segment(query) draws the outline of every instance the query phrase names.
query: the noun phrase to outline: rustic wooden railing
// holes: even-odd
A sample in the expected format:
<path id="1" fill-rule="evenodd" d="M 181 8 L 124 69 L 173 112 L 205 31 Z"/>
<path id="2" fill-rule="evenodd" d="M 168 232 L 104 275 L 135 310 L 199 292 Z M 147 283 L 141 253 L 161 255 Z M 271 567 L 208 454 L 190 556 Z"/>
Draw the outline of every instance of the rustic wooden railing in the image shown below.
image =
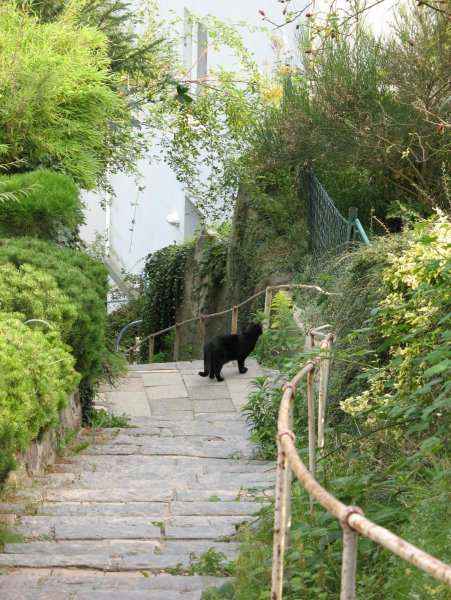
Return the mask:
<path id="1" fill-rule="evenodd" d="M 340 600 L 354 600 L 357 564 L 357 546 L 359 533 L 388 549 L 413 565 L 451 587 L 451 567 L 412 545 L 396 535 L 366 518 L 359 507 L 345 505 L 326 490 L 316 481 L 316 449 L 324 447 L 324 422 L 330 361 L 330 352 L 334 339 L 333 334 L 326 334 L 321 330 L 325 327 L 310 331 L 308 337 L 309 345 L 313 346 L 316 338 L 320 338 L 323 352 L 308 361 L 292 380 L 284 386 L 278 418 L 277 446 L 278 452 L 276 482 L 273 555 L 271 593 L 271 600 L 281 600 L 283 591 L 284 552 L 288 537 L 290 524 L 291 490 L 292 471 L 310 495 L 311 503 L 316 501 L 338 519 L 343 530 L 343 545 Z M 293 405 L 297 387 L 305 377 L 307 381 L 309 469 L 304 465 L 296 449 L 293 428 Z M 318 439 L 316 439 L 315 420 L 315 372 L 319 368 L 318 421 Z"/>
<path id="2" fill-rule="evenodd" d="M 261 296 L 265 294 L 264 311 L 266 316 L 264 327 L 268 327 L 271 305 L 274 291 L 281 290 L 308 289 L 327 295 L 336 295 L 322 289 L 321 287 L 315 285 L 299 284 L 280 284 L 282 285 L 269 286 L 246 299 L 242 302 L 228 309 L 215 313 L 204 315 L 200 315 L 184 321 L 175 324 L 159 331 L 152 333 L 141 339 L 138 338 L 135 344 L 127 352 L 130 362 L 133 362 L 138 350 L 142 347 L 144 343 L 148 342 L 149 358 L 149 363 L 154 355 L 155 345 L 155 339 L 159 336 L 174 331 L 173 361 L 178 361 L 179 357 L 181 334 L 181 327 L 195 322 L 199 322 L 199 346 L 202 357 L 202 351 L 205 341 L 206 320 L 230 314 L 231 318 L 230 333 L 238 333 L 238 323 L 239 309 Z"/>

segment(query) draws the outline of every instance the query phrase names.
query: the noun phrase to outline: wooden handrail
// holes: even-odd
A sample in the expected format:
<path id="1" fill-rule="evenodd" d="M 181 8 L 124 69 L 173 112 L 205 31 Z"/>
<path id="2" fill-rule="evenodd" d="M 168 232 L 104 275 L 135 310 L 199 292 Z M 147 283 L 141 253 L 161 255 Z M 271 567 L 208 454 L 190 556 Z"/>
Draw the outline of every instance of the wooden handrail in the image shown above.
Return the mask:
<path id="1" fill-rule="evenodd" d="M 158 336 L 194 322 L 203 320 L 204 322 L 209 319 L 232 313 L 232 319 L 231 332 L 236 333 L 235 329 L 237 328 L 238 318 L 238 313 L 239 309 L 258 297 L 265 294 L 265 313 L 269 319 L 269 315 L 273 292 L 276 290 L 293 289 L 310 289 L 329 296 L 340 294 L 326 291 L 317 285 L 303 284 L 279 284 L 281 285 L 268 286 L 263 290 L 259 291 L 233 307 L 218 312 L 205 315 L 199 315 L 175 324 L 166 328 L 150 334 L 140 340 L 139 343 L 129 348 L 127 354 L 131 355 L 140 348 L 143 344 L 149 340 L 154 340 Z M 149 344 L 149 347 L 153 346 L 153 344 Z M 200 338 L 202 339 L 202 330 Z"/>
<path id="2" fill-rule="evenodd" d="M 345 505 L 319 484 L 316 478 L 316 450 L 313 376 L 318 368 L 320 373 L 319 389 L 325 391 L 330 371 L 323 367 L 323 363 L 330 363 L 330 353 L 326 352 L 309 359 L 293 379 L 284 386 L 278 417 L 276 438 L 278 450 L 276 480 L 273 555 L 271 590 L 270 600 L 282 600 L 283 588 L 284 553 L 289 531 L 291 496 L 291 471 L 297 477 L 310 496 L 312 503 L 314 499 L 338 519 L 343 530 L 343 546 L 340 600 L 354 600 L 357 565 L 357 553 L 358 533 L 381 545 L 410 563 L 451 587 L 451 567 L 365 517 L 360 507 Z M 303 463 L 296 448 L 293 427 L 293 405 L 298 385 L 307 376 L 308 431 L 309 441 L 309 470 Z M 323 349 L 330 349 L 334 338 L 332 334 L 327 334 L 320 344 Z M 324 429 L 320 426 L 318 438 L 324 440 Z M 315 335 L 320 333 L 319 329 L 310 331 Z"/>

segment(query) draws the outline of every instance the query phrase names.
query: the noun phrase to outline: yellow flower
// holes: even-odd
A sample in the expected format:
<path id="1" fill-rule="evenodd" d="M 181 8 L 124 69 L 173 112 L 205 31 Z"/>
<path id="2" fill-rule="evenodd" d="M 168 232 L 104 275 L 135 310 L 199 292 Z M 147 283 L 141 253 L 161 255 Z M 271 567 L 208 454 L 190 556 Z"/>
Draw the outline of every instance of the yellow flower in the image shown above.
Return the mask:
<path id="1" fill-rule="evenodd" d="M 276 106 L 280 104 L 281 99 L 283 95 L 283 89 L 281 85 L 274 85 L 267 88 L 262 91 L 262 101 L 267 104 L 272 104 Z"/>

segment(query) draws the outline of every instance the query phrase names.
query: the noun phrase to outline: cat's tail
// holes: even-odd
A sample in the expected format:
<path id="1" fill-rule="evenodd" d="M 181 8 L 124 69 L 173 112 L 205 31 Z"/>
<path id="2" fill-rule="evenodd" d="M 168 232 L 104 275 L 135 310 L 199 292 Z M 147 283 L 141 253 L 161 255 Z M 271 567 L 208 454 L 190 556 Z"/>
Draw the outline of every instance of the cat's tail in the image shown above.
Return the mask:
<path id="1" fill-rule="evenodd" d="M 203 377 L 206 377 L 210 375 L 211 369 L 211 364 L 207 364 L 207 363 L 211 363 L 211 357 L 209 362 L 207 359 L 207 354 L 204 350 L 204 371 L 199 371 L 199 373 L 198 374 Z"/>

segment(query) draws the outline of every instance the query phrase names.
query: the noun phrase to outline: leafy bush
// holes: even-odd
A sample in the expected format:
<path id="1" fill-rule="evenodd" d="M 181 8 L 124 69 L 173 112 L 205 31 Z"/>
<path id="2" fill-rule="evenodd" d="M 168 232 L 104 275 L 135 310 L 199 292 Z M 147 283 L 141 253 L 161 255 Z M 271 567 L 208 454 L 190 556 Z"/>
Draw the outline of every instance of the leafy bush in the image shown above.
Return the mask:
<path id="1" fill-rule="evenodd" d="M 331 321 L 343 336 L 355 327 L 355 332 L 343 340 L 334 357 L 336 361 L 332 373 L 346 370 L 348 379 L 341 377 L 340 395 L 353 388 L 360 392 L 341 403 L 345 413 L 335 406 L 334 420 L 326 435 L 326 446 L 317 463 L 317 479 L 342 502 L 360 506 L 369 518 L 446 562 L 450 558 L 445 536 L 446 477 L 449 473 L 449 453 L 446 448 L 449 406 L 449 306 L 450 223 L 444 216 L 419 223 L 401 235 L 388 236 L 375 245 L 338 261 L 342 274 L 333 280 L 330 271 L 324 278 L 342 295 L 329 297 L 305 313 L 313 322 L 306 322 L 306 327 Z M 286 600 L 339 598 L 342 534 L 337 520 L 317 505 L 310 511 L 308 496 L 296 482 L 293 487 L 292 520 L 289 546 L 286 551 L 284 594 Z M 358 559 L 357 597 L 372 600 L 413 596 L 422 600 L 447 598 L 447 588 L 372 542 L 360 538 Z M 274 507 L 267 507 L 254 527 L 245 532 L 241 553 L 236 566 L 233 600 L 261 600 L 269 589 Z M 245 408 L 253 439 L 263 458 L 273 458 L 276 421 L 281 391 L 270 387 L 263 378 Z M 307 463 L 306 396 L 302 386 L 294 407 L 296 441 L 300 457 Z M 266 361 L 280 364 L 280 348 L 287 336 L 288 321 L 281 319 L 279 324 L 287 330 L 272 338 L 273 352 L 266 352 Z M 289 374 L 305 360 L 305 353 L 299 352 L 296 357 L 284 352 L 282 372 Z M 222 598 L 219 591 L 212 598 Z"/>
<path id="2" fill-rule="evenodd" d="M 444 217 L 429 222 L 417 223 L 409 243 L 400 256 L 391 256 L 389 266 L 384 270 L 383 279 L 387 294 L 373 311 L 368 330 L 372 337 L 384 340 L 379 350 L 388 353 L 388 361 L 377 361 L 366 369 L 368 388 L 360 396 L 351 397 L 341 403 L 342 410 L 354 416 L 359 415 L 366 416 L 373 423 L 387 420 L 415 421 L 406 433 L 415 434 L 428 432 L 432 435 L 421 443 L 419 448 L 427 452 L 438 452 L 448 430 L 445 415 L 451 406 L 451 359 L 449 323 L 451 304 L 449 297 L 449 289 L 451 266 L 451 223 Z"/>
<path id="3" fill-rule="evenodd" d="M 144 273 L 143 330 L 144 336 L 175 324 L 176 320 L 176 311 L 181 299 L 183 287 L 186 260 L 194 242 L 189 242 L 182 245 L 173 244 L 149 255 L 146 262 Z M 156 341 L 155 352 L 162 350 L 161 335 Z"/>
<path id="4" fill-rule="evenodd" d="M 13 455 L 15 451 L 24 449 L 45 430 L 59 422 L 59 413 L 66 405 L 68 395 L 76 388 L 79 378 L 74 368 L 74 360 L 67 345 L 62 342 L 58 333 L 54 332 L 43 333 L 39 328 L 31 329 L 23 324 L 25 317 L 19 313 L 10 313 L 0 312 L 0 371 L 2 375 L 0 379 L 0 443 L 2 451 L 0 479 L 5 477 L 8 471 L 14 464 Z"/>
<path id="5" fill-rule="evenodd" d="M 2 263 L 0 267 L 0 310 L 7 312 L 20 312 L 28 319 L 43 319 L 54 329 L 58 331 L 67 339 L 73 327 L 77 315 L 75 305 L 69 301 L 67 297 L 57 286 L 55 279 L 48 273 L 25 263 L 18 268 L 10 263 Z"/>
<path id="6" fill-rule="evenodd" d="M 27 238 L 14 238 L 12 239 L 0 239 L 0 264 L 11 263 L 17 267 L 24 265 L 30 265 L 39 271 L 50 273 L 61 291 L 75 308 L 76 316 L 70 329 L 63 327 L 64 341 L 72 347 L 76 360 L 76 368 L 85 380 L 94 381 L 100 376 L 105 350 L 105 337 L 106 307 L 104 302 L 107 294 L 107 271 L 102 264 L 92 259 L 83 252 L 58 247 L 51 243 Z M 24 270 L 29 274 L 29 282 L 32 278 L 31 271 Z M 33 277 L 37 277 L 36 271 Z"/>
<path id="7" fill-rule="evenodd" d="M 0 235 L 9 236 L 20 236 L 25 235 L 58 242 L 68 242 L 74 239 L 83 220 L 78 188 L 72 178 L 68 176 L 43 170 L 39 170 L 28 173 L 9 176 L 0 176 L 0 187 L 3 192 L 16 193 L 16 200 L 0 203 Z"/>
<path id="8" fill-rule="evenodd" d="M 268 109 L 261 119 L 255 122 L 254 150 L 250 155 L 250 168 L 262 175 L 273 173 L 276 168 L 310 160 L 318 164 L 317 172 L 326 177 L 326 188 L 339 200 L 340 208 L 347 208 L 354 199 L 360 197 L 359 205 L 366 217 L 372 202 L 380 217 L 385 217 L 387 209 L 395 200 L 417 204 L 427 215 L 438 202 L 444 208 L 448 205 L 441 186 L 442 164 L 448 164 L 450 142 L 446 132 L 449 126 L 447 87 L 449 68 L 448 38 L 449 32 L 446 13 L 419 10 L 410 3 L 400 7 L 389 35 L 379 39 L 360 22 L 356 28 L 348 22 L 348 29 L 316 48 L 316 33 L 308 34 L 308 29 L 301 30 L 299 37 L 299 59 L 293 68 L 282 67 L 280 77 L 283 84 L 283 98 L 279 104 Z M 339 16 L 329 15 L 332 24 Z M 337 194 L 337 186 L 342 186 L 342 194 Z"/>
<path id="9" fill-rule="evenodd" d="M 112 156 L 120 145 L 123 155 L 135 154 L 130 140 L 131 134 L 130 114 L 123 97 L 109 86 L 113 78 L 109 68 L 107 37 L 97 29 L 79 26 L 68 16 L 54 23 L 40 24 L 36 18 L 28 15 L 14 0 L 5 0 L 0 7 L 0 29 L 2 41 L 0 48 L 0 93 L 2 100 L 0 107 L 0 164 L 19 166 L 23 171 L 42 166 L 65 172 L 87 188 L 92 188 L 111 162 Z"/>
<path id="10" fill-rule="evenodd" d="M 276 387 L 268 381 L 267 376 L 260 376 L 251 382 L 254 389 L 249 395 L 248 401 L 242 411 L 245 416 L 249 426 L 251 443 L 255 444 L 259 459 L 264 460 L 274 460 L 276 453 L 276 444 L 275 440 L 277 431 L 277 418 L 282 396 L 281 389 Z"/>

